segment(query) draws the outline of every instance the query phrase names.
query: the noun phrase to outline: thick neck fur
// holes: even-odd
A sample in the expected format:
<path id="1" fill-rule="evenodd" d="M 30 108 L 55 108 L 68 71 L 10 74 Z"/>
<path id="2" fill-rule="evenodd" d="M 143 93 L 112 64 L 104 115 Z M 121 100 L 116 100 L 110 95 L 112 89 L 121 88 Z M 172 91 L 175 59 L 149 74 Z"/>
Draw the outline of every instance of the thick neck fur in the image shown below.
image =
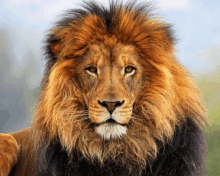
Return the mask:
<path id="1" fill-rule="evenodd" d="M 135 164 L 128 160 L 122 158 L 118 158 L 114 160 L 110 159 L 106 160 L 102 165 L 97 161 L 91 161 L 83 157 L 80 151 L 73 150 L 73 154 L 70 158 L 67 153 L 61 146 L 59 140 L 52 142 L 49 146 L 45 146 L 40 153 L 39 158 L 39 167 L 38 165 L 39 171 L 34 175 L 41 176 L 73 176 L 71 175 L 78 176 L 106 176 L 123 175 L 127 175 L 136 176 L 140 174 L 141 170 L 139 166 Z"/>
<path id="2" fill-rule="evenodd" d="M 170 172 L 170 176 L 178 175 L 185 176 L 199 176 L 203 175 L 204 153 L 204 146 L 205 140 L 204 135 L 202 131 L 194 121 L 188 119 L 187 122 L 182 124 L 183 125 L 176 126 L 176 130 L 172 140 L 168 143 L 164 144 L 160 142 L 157 142 L 157 146 L 159 150 L 157 156 L 154 160 L 150 160 L 146 158 L 146 167 L 143 169 L 128 158 L 124 158 L 118 157 L 113 160 L 109 158 L 105 160 L 103 165 L 96 161 L 92 161 L 87 159 L 82 155 L 80 151 L 73 150 L 73 154 L 70 158 L 67 153 L 60 144 L 59 140 L 54 140 L 48 145 L 44 144 L 38 154 L 39 158 L 38 159 L 39 161 L 35 176 L 106 176 L 152 176 L 165 175 Z"/>

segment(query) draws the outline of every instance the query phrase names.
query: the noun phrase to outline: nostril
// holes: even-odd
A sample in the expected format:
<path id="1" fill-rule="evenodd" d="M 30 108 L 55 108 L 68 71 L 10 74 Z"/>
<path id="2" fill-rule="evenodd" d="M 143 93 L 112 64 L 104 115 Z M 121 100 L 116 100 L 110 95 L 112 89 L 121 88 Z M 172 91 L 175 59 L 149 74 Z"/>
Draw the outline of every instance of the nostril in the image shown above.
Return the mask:
<path id="1" fill-rule="evenodd" d="M 102 106 L 106 108 L 108 109 L 106 110 L 108 110 L 110 114 L 112 114 L 114 110 L 118 107 L 119 107 L 123 104 L 125 100 L 121 101 L 123 102 L 117 101 L 102 101 L 102 102 L 98 100 L 98 103 Z"/>
<path id="2" fill-rule="evenodd" d="M 104 101 L 100 102 L 98 99 L 98 103 L 102 106 L 108 108 L 108 106 L 106 102 L 108 101 Z"/>
<path id="3" fill-rule="evenodd" d="M 121 101 L 123 102 L 117 101 L 116 100 L 115 108 L 121 106 L 124 102 L 126 100 Z"/>

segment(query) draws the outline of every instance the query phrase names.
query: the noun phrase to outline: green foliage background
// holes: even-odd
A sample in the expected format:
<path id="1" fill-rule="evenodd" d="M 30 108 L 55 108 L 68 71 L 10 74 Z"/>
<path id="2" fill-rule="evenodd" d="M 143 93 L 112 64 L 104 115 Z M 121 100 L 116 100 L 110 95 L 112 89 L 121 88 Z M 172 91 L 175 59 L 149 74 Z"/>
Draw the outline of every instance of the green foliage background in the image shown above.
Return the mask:
<path id="1" fill-rule="evenodd" d="M 206 133 L 208 144 L 208 151 L 206 167 L 207 167 L 208 176 L 220 176 L 220 67 L 219 67 L 213 72 L 205 75 L 201 75 L 198 79 L 198 84 L 205 98 L 206 104 L 206 106 L 208 110 L 209 124 L 210 125 L 206 127 Z"/>

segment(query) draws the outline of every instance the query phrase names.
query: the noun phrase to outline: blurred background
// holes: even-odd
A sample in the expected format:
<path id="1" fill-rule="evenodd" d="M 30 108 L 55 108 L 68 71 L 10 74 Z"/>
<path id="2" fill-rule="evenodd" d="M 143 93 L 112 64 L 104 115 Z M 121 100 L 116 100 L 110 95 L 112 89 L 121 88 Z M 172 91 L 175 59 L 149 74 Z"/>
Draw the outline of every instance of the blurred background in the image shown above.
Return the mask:
<path id="1" fill-rule="evenodd" d="M 79 0 L 45 0 L 1 0 L 0 3 L 0 132 L 7 133 L 17 131 L 29 126 L 32 117 L 38 94 L 40 82 L 42 78 L 45 63 L 42 49 L 44 38 L 48 30 L 53 26 L 53 22 L 57 21 L 59 17 L 65 10 L 78 7 Z M 173 29 L 178 40 L 176 47 L 176 56 L 180 62 L 190 71 L 195 78 L 203 93 L 206 105 L 209 111 L 209 125 L 205 128 L 208 141 L 208 155 L 206 164 L 209 176 L 220 176 L 220 19 L 220 0 L 183 0 L 179 1 L 175 0 L 158 0 L 154 2 L 156 8 L 155 12 L 166 21 L 173 25 Z M 108 0 L 97 0 L 107 6 Z"/>

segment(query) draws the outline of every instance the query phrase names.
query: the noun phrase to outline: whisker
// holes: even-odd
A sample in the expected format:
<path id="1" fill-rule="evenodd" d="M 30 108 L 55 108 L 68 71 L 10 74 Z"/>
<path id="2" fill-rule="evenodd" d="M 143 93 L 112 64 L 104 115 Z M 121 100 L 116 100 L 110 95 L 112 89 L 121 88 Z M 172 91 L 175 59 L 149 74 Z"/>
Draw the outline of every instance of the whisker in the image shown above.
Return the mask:
<path id="1" fill-rule="evenodd" d="M 61 119 L 72 120 L 79 119 L 77 118 L 84 119 L 88 119 L 88 116 L 82 115 L 80 116 L 79 114 L 78 116 L 74 116 L 74 119 L 72 116 L 62 117 Z"/>
<path id="2" fill-rule="evenodd" d="M 69 116 L 74 117 L 72 116 L 77 117 L 84 116 L 88 116 L 90 114 L 81 114 L 67 113 L 60 113 L 61 116 L 67 116 L 67 117 Z"/>
<path id="3" fill-rule="evenodd" d="M 69 111 L 71 112 L 65 111 L 55 111 L 55 112 L 63 114 L 89 114 L 89 112 L 73 112 Z"/>
<path id="4" fill-rule="evenodd" d="M 90 111 L 72 111 L 68 112 L 69 113 L 77 113 L 75 114 L 80 113 L 88 113 Z M 63 113 L 67 113 L 67 109 L 66 111 L 65 109 L 65 111 L 56 111 L 54 112 Z"/>
<path id="5" fill-rule="evenodd" d="M 82 118 L 80 119 L 63 119 L 61 120 L 72 122 L 77 122 L 87 120 L 89 118 Z"/>
<path id="6" fill-rule="evenodd" d="M 91 121 L 88 121 L 85 127 L 87 128 L 91 123 Z"/>
<path id="7" fill-rule="evenodd" d="M 65 124 L 71 123 L 75 123 L 83 121 L 87 121 L 89 119 L 87 118 L 84 118 L 80 119 L 64 119 L 58 120 L 60 121 L 56 123 L 61 123 L 61 122 Z"/>
<path id="8" fill-rule="evenodd" d="M 133 112 L 132 115 L 133 118 L 137 118 L 137 117 L 141 118 L 141 116 Z"/>
<path id="9" fill-rule="evenodd" d="M 140 107 L 142 107 L 140 106 L 142 105 L 138 106 L 132 109 L 135 110 Z"/>

